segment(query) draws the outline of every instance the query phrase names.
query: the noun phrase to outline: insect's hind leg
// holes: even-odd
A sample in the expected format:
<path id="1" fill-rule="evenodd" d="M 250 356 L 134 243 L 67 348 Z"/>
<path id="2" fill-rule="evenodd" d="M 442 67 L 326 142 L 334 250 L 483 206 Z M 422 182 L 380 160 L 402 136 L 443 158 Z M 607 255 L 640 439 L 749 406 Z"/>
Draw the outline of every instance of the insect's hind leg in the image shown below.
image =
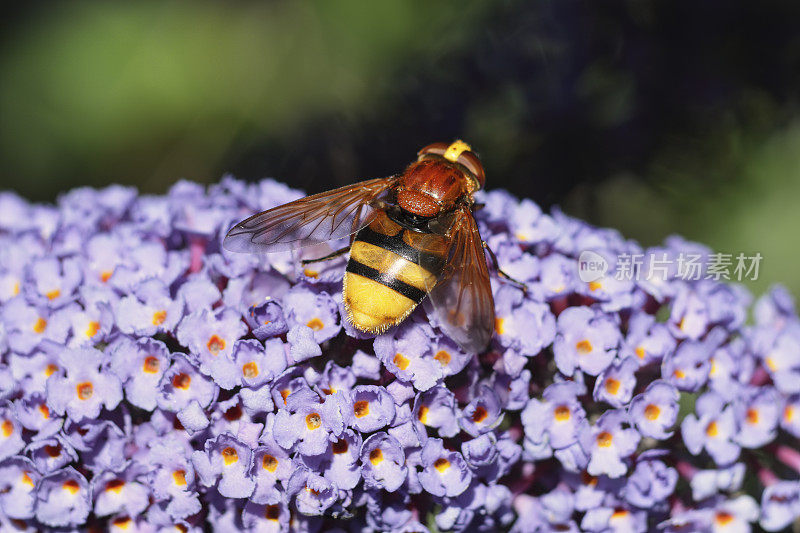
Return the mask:
<path id="1" fill-rule="evenodd" d="M 525 293 L 527 293 L 527 286 L 523 283 L 517 280 L 509 275 L 499 268 L 499 264 L 496 256 L 492 249 L 489 247 L 485 241 L 482 241 L 482 245 L 488 252 L 492 262 L 494 269 L 500 277 L 504 278 L 517 286 Z"/>
<path id="2" fill-rule="evenodd" d="M 325 256 L 318 258 L 301 260 L 301 264 L 304 265 L 329 260 L 337 257 L 346 253 L 351 249 L 349 245 L 339 250 L 337 250 Z"/>

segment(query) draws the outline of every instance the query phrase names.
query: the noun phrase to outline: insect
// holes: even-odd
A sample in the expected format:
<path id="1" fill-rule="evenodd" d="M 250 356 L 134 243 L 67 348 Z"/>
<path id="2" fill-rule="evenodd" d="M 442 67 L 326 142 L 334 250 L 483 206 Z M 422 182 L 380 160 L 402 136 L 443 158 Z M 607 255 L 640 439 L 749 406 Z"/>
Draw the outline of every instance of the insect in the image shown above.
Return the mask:
<path id="1" fill-rule="evenodd" d="M 473 215 L 474 193 L 485 185 L 485 175 L 481 162 L 468 144 L 459 140 L 449 144 L 440 142 L 428 145 L 418 152 L 418 159 L 397 175 L 365 181 L 300 199 L 257 214 L 235 225 L 224 239 L 223 246 L 230 251 L 254 253 L 284 251 L 350 236 L 350 246 L 325 257 L 305 262 L 328 259 L 349 250 L 350 254 L 343 280 L 343 301 L 350 322 L 359 330 L 379 334 L 404 320 L 425 297 L 429 298 L 442 329 L 465 351 L 476 354 L 488 346 L 494 327 L 494 305 L 483 243 Z"/>

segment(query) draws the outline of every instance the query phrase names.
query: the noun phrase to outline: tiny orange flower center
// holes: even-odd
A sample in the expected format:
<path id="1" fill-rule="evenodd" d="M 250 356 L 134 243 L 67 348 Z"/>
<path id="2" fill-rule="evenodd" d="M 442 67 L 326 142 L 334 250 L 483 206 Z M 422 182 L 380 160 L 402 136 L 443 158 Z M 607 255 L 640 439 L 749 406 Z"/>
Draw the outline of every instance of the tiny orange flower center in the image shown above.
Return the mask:
<path id="1" fill-rule="evenodd" d="M 644 416 L 649 420 L 653 421 L 659 418 L 661 410 L 657 405 L 653 404 L 648 404 L 645 408 L 644 412 Z"/>
<path id="2" fill-rule="evenodd" d="M 291 394 L 291 390 L 287 389 L 284 389 L 280 391 L 280 394 L 284 402 L 284 404 L 286 404 L 288 396 Z"/>
<path id="3" fill-rule="evenodd" d="M 34 487 L 34 483 L 31 477 L 29 472 L 25 471 L 22 475 L 21 479 L 22 483 L 30 487 Z"/>
<path id="4" fill-rule="evenodd" d="M 604 383 L 605 390 L 611 395 L 615 397 L 619 391 L 621 384 L 619 380 L 612 378 L 607 378 Z"/>
<path id="5" fill-rule="evenodd" d="M 684 371 L 680 369 L 676 369 L 673 373 L 673 376 L 678 379 L 683 379 L 687 376 L 686 375 Z"/>
<path id="6" fill-rule="evenodd" d="M 434 468 L 441 473 L 443 473 L 447 470 L 448 470 L 450 466 L 450 462 L 445 458 L 438 458 L 434 463 Z"/>
<path id="7" fill-rule="evenodd" d="M 376 448 L 371 451 L 369 455 L 369 459 L 372 465 L 377 465 L 383 461 L 383 454 L 381 448 Z"/>
<path id="8" fill-rule="evenodd" d="M 77 397 L 81 400 L 87 400 L 92 397 L 93 393 L 93 384 L 90 382 L 83 382 L 76 385 Z"/>
<path id="9" fill-rule="evenodd" d="M 312 413 L 306 416 L 306 425 L 309 430 L 314 430 L 320 427 L 321 423 L 321 416 L 317 413 Z"/>
<path id="10" fill-rule="evenodd" d="M 316 271 L 308 268 L 305 268 L 303 272 L 305 276 L 312 278 L 317 278 L 319 274 L 320 273 Z"/>
<path id="11" fill-rule="evenodd" d="M 369 407 L 369 402 L 363 400 L 359 400 L 354 403 L 354 413 L 356 417 L 360 418 L 369 415 L 370 410 Z"/>
<path id="12" fill-rule="evenodd" d="M 78 482 L 74 480 L 67 480 L 62 484 L 62 488 L 66 491 L 72 494 L 76 494 L 80 489 Z"/>
<path id="13" fill-rule="evenodd" d="M 794 416 L 794 412 L 795 410 L 793 406 L 789 405 L 785 407 L 783 415 L 784 419 L 786 422 L 790 422 L 793 420 Z"/>
<path id="14" fill-rule="evenodd" d="M 152 325 L 157 326 L 163 324 L 167 317 L 167 313 L 166 310 L 159 310 L 154 312 L 152 318 Z"/>
<path id="15" fill-rule="evenodd" d="M 759 420 L 759 411 L 754 408 L 748 408 L 746 415 L 747 422 L 752 425 L 758 424 Z"/>
<path id="16" fill-rule="evenodd" d="M 256 378 L 259 374 L 258 366 L 255 362 L 251 362 L 245 363 L 242 368 L 242 372 L 244 377 L 250 379 Z"/>
<path id="17" fill-rule="evenodd" d="M 113 519 L 111 523 L 115 527 L 119 529 L 127 530 L 130 526 L 132 522 L 131 518 L 127 516 L 120 516 L 122 517 L 117 517 Z"/>
<path id="18" fill-rule="evenodd" d="M 100 323 L 96 321 L 90 321 L 85 332 L 86 338 L 91 338 L 95 336 L 99 330 L 100 326 Z"/>
<path id="19" fill-rule="evenodd" d="M 13 434 L 14 430 L 14 426 L 12 422 L 9 420 L 4 420 L 2 424 L 2 432 L 4 437 L 9 437 Z"/>
<path id="20" fill-rule="evenodd" d="M 505 320 L 504 318 L 496 317 L 494 326 L 495 332 L 499 335 L 505 334 L 504 333 L 504 324 Z"/>
<path id="21" fill-rule="evenodd" d="M 324 328 L 324 324 L 320 319 L 316 317 L 312 319 L 305 325 L 315 331 L 319 331 L 323 329 Z"/>
<path id="22" fill-rule="evenodd" d="M 706 432 L 707 436 L 711 437 L 715 437 L 718 435 L 719 431 L 718 425 L 717 425 L 716 421 L 713 421 L 708 424 L 706 428 Z"/>
<path id="23" fill-rule="evenodd" d="M 115 479 L 107 482 L 105 486 L 105 491 L 119 494 L 124 486 L 126 481 L 119 479 Z"/>
<path id="24" fill-rule="evenodd" d="M 569 420 L 571 416 L 570 408 L 566 405 L 561 405 L 556 407 L 554 411 L 554 416 L 557 421 L 563 422 Z"/>
<path id="25" fill-rule="evenodd" d="M 279 520 L 280 514 L 280 506 L 276 504 L 271 505 L 267 505 L 265 511 L 265 518 L 269 520 L 275 521 Z"/>
<path id="26" fill-rule="evenodd" d="M 58 370 L 58 366 L 54 364 L 48 364 L 45 369 L 44 374 L 45 372 L 45 376 L 49 377 L 51 375 L 57 370 Z"/>
<path id="27" fill-rule="evenodd" d="M 104 283 L 105 283 L 109 280 L 113 273 L 113 271 L 112 271 L 107 270 L 100 273 L 100 280 Z"/>
<path id="28" fill-rule="evenodd" d="M 210 353 L 216 356 L 221 351 L 225 348 L 226 343 L 223 339 L 216 335 L 212 335 L 207 343 L 207 347 Z"/>
<path id="29" fill-rule="evenodd" d="M 576 345 L 576 349 L 580 355 L 584 355 L 592 352 L 593 348 L 592 344 L 587 340 L 580 340 Z"/>
<path id="30" fill-rule="evenodd" d="M 183 373 L 179 373 L 172 377 L 171 382 L 174 388 L 178 389 L 185 390 L 189 389 L 191 382 L 191 377 L 187 374 Z"/>
<path id="31" fill-rule="evenodd" d="M 598 446 L 605 448 L 611 446 L 613 442 L 613 436 L 610 432 L 603 431 L 597 435 L 596 439 Z"/>
<path id="32" fill-rule="evenodd" d="M 590 291 L 594 292 L 595 291 L 601 288 L 602 288 L 602 284 L 598 281 L 593 281 L 588 284 Z"/>
<path id="33" fill-rule="evenodd" d="M 400 353 L 396 353 L 393 359 L 393 363 L 401 370 L 405 370 L 410 365 L 410 360 Z"/>
<path id="34" fill-rule="evenodd" d="M 643 359 L 647 356 L 645 349 L 641 346 L 638 346 L 635 350 L 635 354 L 636 354 L 638 358 Z"/>
<path id="35" fill-rule="evenodd" d="M 279 461 L 273 456 L 269 454 L 265 454 L 262 459 L 262 467 L 269 472 L 273 472 L 277 469 Z"/>
<path id="36" fill-rule="evenodd" d="M 173 477 L 173 481 L 176 486 L 185 486 L 187 483 L 185 478 L 186 472 L 183 470 L 175 470 L 172 475 Z"/>
<path id="37" fill-rule="evenodd" d="M 148 356 L 144 359 L 143 366 L 143 372 L 153 374 L 158 372 L 160 368 L 160 363 L 158 358 L 154 356 Z"/>
<path id="38" fill-rule="evenodd" d="M 46 293 L 45 295 L 49 300 L 53 300 L 57 298 L 61 295 L 61 291 L 59 289 L 55 289 Z"/>
<path id="39" fill-rule="evenodd" d="M 715 519 L 717 523 L 724 526 L 728 524 L 734 520 L 734 515 L 724 511 L 720 511 L 715 514 Z"/>
<path id="40" fill-rule="evenodd" d="M 451 357 L 450 353 L 444 350 L 440 350 L 434 355 L 434 359 L 438 361 L 443 367 L 447 366 L 451 361 Z"/>
<path id="41" fill-rule="evenodd" d="M 618 508 L 616 509 L 615 509 L 611 517 L 611 520 L 618 520 L 623 519 L 627 517 L 629 513 L 627 510 Z"/>
<path id="42" fill-rule="evenodd" d="M 54 445 L 48 445 L 44 446 L 44 450 L 47 455 L 52 458 L 60 457 L 62 447 L 58 444 Z"/>
<path id="43" fill-rule="evenodd" d="M 43 418 L 48 419 L 49 419 L 50 415 L 49 407 L 45 404 L 40 404 L 38 408 Z"/>
<path id="44" fill-rule="evenodd" d="M 239 461 L 238 454 L 235 448 L 231 447 L 227 447 L 222 450 L 221 456 L 222 454 L 224 465 L 230 465 L 235 463 Z"/>
<path id="45" fill-rule="evenodd" d="M 773 372 L 774 373 L 780 368 L 772 356 L 765 358 L 765 363 L 769 370 Z"/>
<path id="46" fill-rule="evenodd" d="M 47 320 L 41 317 L 40 316 L 34 324 L 33 329 L 34 333 L 41 334 L 46 329 L 47 325 Z"/>
<path id="47" fill-rule="evenodd" d="M 598 477 L 590 475 L 586 470 L 581 473 L 581 480 L 583 484 L 592 487 L 596 486 L 598 482 Z"/>
<path id="48" fill-rule="evenodd" d="M 478 406 L 473 413 L 471 417 L 474 423 L 481 423 L 488 417 L 488 413 L 486 409 L 482 406 Z"/>
<path id="49" fill-rule="evenodd" d="M 426 424 L 428 415 L 429 409 L 427 406 L 423 405 L 419 407 L 418 416 L 418 420 L 424 424 Z"/>
<path id="50" fill-rule="evenodd" d="M 332 444 L 332 450 L 334 454 L 342 454 L 347 452 L 349 448 L 348 442 L 344 439 L 339 439 L 338 441 Z"/>

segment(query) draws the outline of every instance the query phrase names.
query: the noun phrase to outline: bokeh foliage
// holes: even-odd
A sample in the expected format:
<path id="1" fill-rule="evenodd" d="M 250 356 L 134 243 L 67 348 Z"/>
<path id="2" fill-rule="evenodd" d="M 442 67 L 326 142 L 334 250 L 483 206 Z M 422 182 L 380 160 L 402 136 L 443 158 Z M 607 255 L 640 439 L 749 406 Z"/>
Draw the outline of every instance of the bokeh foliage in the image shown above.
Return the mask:
<path id="1" fill-rule="evenodd" d="M 615 1 L 607 2 L 491 0 L 454 3 L 395 0 L 282 1 L 222 3 L 181 1 L 112 3 L 84 2 L 19 4 L 0 25 L 0 177 L 2 185 L 35 200 L 52 200 L 58 192 L 80 184 L 133 183 L 146 192 L 162 192 L 179 177 L 212 183 L 227 171 L 251 180 L 270 175 L 312 192 L 399 170 L 425 142 L 463 137 L 477 147 L 486 164 L 490 187 L 502 187 L 602 225 L 611 225 L 648 245 L 679 232 L 724 252 L 761 252 L 765 259 L 756 291 L 780 279 L 800 293 L 796 229 L 800 224 L 796 203 L 800 192 L 800 35 L 800 4 L 786 1 Z"/>

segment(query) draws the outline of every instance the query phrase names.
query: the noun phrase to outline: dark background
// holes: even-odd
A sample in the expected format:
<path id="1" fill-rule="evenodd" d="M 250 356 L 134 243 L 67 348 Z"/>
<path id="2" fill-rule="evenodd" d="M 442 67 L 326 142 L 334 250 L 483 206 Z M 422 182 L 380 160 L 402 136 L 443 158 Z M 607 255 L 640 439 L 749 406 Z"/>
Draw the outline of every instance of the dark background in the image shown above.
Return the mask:
<path id="1" fill-rule="evenodd" d="M 800 3 L 793 1 L 489 1 L 461 2 L 323 0 L 254 2 L 34 2 L 16 5 L 0 22 L 0 177 L 3 186 L 36 201 L 52 201 L 59 192 L 81 185 L 134 184 L 147 193 L 162 193 L 180 177 L 211 184 L 227 172 L 250 181 L 270 176 L 311 192 L 399 171 L 429 142 L 462 138 L 471 143 L 486 164 L 488 188 L 501 188 L 602 225 L 612 226 L 648 245 L 658 243 L 669 233 L 680 233 L 731 254 L 761 252 L 764 258 L 756 292 L 778 279 L 800 291 L 798 239 L 800 187 Z"/>

